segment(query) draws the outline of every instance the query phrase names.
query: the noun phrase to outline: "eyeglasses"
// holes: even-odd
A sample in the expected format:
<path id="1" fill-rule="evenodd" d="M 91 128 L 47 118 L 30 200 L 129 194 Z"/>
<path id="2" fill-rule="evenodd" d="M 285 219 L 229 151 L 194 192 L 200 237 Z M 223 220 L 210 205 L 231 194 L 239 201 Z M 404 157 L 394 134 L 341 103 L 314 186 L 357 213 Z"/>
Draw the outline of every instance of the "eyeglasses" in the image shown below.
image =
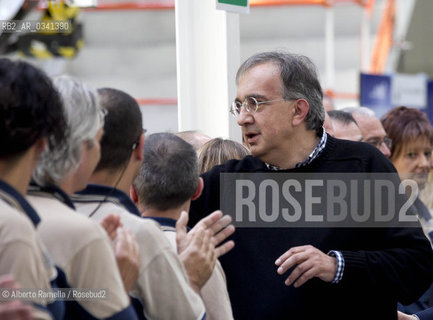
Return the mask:
<path id="1" fill-rule="evenodd" d="M 392 144 L 392 140 L 390 138 L 386 137 L 382 138 L 384 139 L 374 138 L 370 139 L 366 141 L 364 142 L 366 142 L 376 147 L 376 148 L 380 148 L 384 142 L 387 147 L 389 148 L 387 149 L 391 149 Z"/>
<path id="2" fill-rule="evenodd" d="M 255 97 L 247 97 L 242 103 L 239 101 L 234 101 L 231 106 L 230 111 L 231 114 L 235 117 L 237 117 L 240 113 L 243 106 L 247 112 L 256 112 L 259 106 L 259 105 L 264 104 L 275 102 L 283 101 L 287 99 L 281 99 L 265 101 L 258 102 Z"/>

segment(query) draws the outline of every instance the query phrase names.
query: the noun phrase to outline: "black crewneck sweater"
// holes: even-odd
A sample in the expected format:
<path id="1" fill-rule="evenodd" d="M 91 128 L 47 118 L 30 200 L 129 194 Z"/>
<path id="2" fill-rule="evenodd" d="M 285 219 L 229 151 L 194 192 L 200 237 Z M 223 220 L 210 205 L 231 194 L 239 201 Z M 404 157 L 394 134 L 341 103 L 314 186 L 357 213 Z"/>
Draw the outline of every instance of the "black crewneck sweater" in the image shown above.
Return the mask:
<path id="1" fill-rule="evenodd" d="M 433 252 L 428 241 L 420 228 L 238 228 L 232 238 L 236 245 L 232 251 L 220 259 L 227 276 L 227 283 L 235 319 L 397 319 L 397 300 L 405 304 L 415 301 L 429 286 L 433 280 Z M 345 260 L 343 279 L 337 284 L 326 283 L 317 278 L 310 280 L 299 288 L 285 286 L 284 281 L 289 273 L 281 276 L 277 274 L 277 268 L 274 263 L 277 258 L 293 246 L 311 245 L 326 253 L 331 249 L 341 251 Z M 378 172 L 396 172 L 391 163 L 375 148 L 367 144 L 335 139 L 328 135 L 328 141 L 322 153 L 307 166 L 282 171 L 289 172 L 341 173 Z M 263 162 L 251 155 L 241 160 L 232 160 L 203 174 L 204 190 L 200 198 L 192 202 L 190 214 L 191 226 L 203 217 L 220 208 L 220 172 L 271 172 Z"/>

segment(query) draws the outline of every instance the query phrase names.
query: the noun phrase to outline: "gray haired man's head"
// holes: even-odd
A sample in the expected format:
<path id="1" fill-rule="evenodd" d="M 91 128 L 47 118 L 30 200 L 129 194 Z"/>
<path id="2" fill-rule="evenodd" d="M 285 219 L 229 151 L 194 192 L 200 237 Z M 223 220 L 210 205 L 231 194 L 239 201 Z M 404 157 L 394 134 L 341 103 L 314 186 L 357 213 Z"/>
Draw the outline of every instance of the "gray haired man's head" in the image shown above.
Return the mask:
<path id="1" fill-rule="evenodd" d="M 389 158 L 391 154 L 390 149 L 391 141 L 389 140 L 381 122 L 375 115 L 374 111 L 368 108 L 364 107 L 349 107 L 341 110 L 349 113 L 353 116 L 356 121 L 361 132 L 363 137 L 363 141 L 368 143 L 374 146 L 380 150 L 385 156 Z"/>
<path id="2" fill-rule="evenodd" d="M 325 111 L 322 104 L 323 94 L 317 74 L 316 67 L 310 59 L 306 56 L 275 51 L 276 52 L 265 52 L 254 55 L 247 59 L 240 67 L 236 76 L 236 82 L 238 83 L 243 74 L 255 66 L 265 63 L 273 63 L 279 67 L 282 86 L 282 97 L 288 100 L 305 99 L 309 104 L 309 110 L 305 120 L 307 125 L 307 129 L 312 130 L 320 131 L 324 122 L 325 116 Z"/>
<path id="3" fill-rule="evenodd" d="M 334 137 L 341 139 L 356 141 L 362 141 L 362 134 L 354 118 L 350 113 L 339 110 L 332 110 L 327 112 L 332 121 L 334 132 Z"/>
<path id="4" fill-rule="evenodd" d="M 358 115 L 362 116 L 371 117 L 375 117 L 375 115 L 374 111 L 366 107 L 347 107 L 340 110 L 349 113 L 354 117 L 358 116 Z"/>
<path id="5" fill-rule="evenodd" d="M 59 92 L 63 101 L 64 110 L 63 110 L 66 120 L 66 129 L 68 133 L 66 143 L 54 146 L 42 154 L 40 162 L 33 174 L 33 178 L 40 184 L 52 183 L 57 184 L 79 166 L 82 156 L 81 150 L 82 142 L 88 142 L 92 148 L 93 139 L 103 125 L 103 113 L 99 105 L 99 101 L 97 92 L 89 88 L 79 81 L 69 76 L 61 76 L 54 79 L 55 86 Z"/>
<path id="6" fill-rule="evenodd" d="M 171 133 L 157 133 L 147 136 L 144 148 L 144 155 L 142 167 L 139 174 L 133 182 L 138 198 L 140 205 L 145 208 L 150 208 L 162 211 L 172 209 L 178 208 L 193 197 L 198 187 L 199 173 L 197 156 L 193 146 Z"/>

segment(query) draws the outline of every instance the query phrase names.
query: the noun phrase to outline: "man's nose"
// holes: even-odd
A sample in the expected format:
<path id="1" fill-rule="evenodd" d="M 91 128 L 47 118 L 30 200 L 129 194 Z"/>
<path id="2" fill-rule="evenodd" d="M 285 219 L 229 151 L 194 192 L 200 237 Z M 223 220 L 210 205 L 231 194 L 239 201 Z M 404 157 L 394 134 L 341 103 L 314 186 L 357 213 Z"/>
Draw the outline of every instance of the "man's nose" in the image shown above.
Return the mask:
<path id="1" fill-rule="evenodd" d="M 386 144 L 384 143 L 386 142 L 382 142 L 379 148 L 380 151 L 388 158 L 390 158 L 391 154 L 390 150 Z"/>

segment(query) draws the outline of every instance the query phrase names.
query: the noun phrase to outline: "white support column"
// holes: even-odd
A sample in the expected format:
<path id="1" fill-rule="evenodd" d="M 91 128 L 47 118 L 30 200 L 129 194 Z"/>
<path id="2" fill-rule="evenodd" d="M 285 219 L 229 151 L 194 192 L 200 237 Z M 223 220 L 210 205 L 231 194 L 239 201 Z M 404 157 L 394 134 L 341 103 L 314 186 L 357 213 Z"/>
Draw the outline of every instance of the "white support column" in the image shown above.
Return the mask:
<path id="1" fill-rule="evenodd" d="M 370 55 L 371 57 L 370 48 L 370 20 L 371 18 L 369 12 L 364 8 L 363 10 L 361 24 L 361 36 L 360 34 L 361 40 L 361 71 L 368 74 L 369 70 L 371 61 Z"/>
<path id="2" fill-rule="evenodd" d="M 216 9 L 215 1 L 207 0 L 175 0 L 176 28 L 177 82 L 178 110 L 178 131 L 189 130 L 199 130 L 212 137 L 229 137 L 240 142 L 240 130 L 235 123 L 234 119 L 228 112 L 230 103 L 236 96 L 235 79 L 235 74 L 239 65 L 240 46 L 239 41 L 239 19 L 238 14 L 230 13 Z"/>
<path id="3" fill-rule="evenodd" d="M 329 7 L 325 9 L 326 14 L 325 25 L 325 44 L 326 74 L 326 78 L 325 89 L 335 90 L 335 44 L 334 21 L 334 12 L 333 7 Z"/>

